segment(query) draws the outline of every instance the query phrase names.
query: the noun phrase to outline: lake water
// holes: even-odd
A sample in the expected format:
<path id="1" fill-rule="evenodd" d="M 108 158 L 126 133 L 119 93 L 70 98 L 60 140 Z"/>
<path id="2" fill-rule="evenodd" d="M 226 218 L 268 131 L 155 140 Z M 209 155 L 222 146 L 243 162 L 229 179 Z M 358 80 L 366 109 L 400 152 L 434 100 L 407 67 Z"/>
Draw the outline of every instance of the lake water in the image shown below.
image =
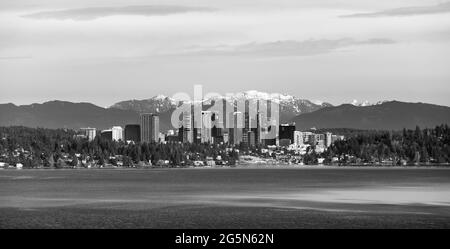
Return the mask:
<path id="1" fill-rule="evenodd" d="M 450 228 L 450 169 L 398 168 L 304 168 L 250 168 L 166 169 L 131 169 L 33 170 L 0 170 L 0 228 L 7 228 Z"/>

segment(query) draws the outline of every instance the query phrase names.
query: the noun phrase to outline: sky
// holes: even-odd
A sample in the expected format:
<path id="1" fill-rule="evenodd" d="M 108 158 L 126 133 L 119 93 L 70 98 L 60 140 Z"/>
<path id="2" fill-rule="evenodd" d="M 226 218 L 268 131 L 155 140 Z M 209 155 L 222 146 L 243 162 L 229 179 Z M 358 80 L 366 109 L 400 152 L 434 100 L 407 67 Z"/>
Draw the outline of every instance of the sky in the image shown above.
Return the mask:
<path id="1" fill-rule="evenodd" d="M 372 102 L 387 100 L 430 103 L 450 106 L 450 1 L 438 0 L 350 0 L 327 1 L 323 0 L 149 0 L 110 1 L 64 0 L 1 0 L 0 5 L 0 103 L 28 104 L 56 100 L 87 102 L 106 107 L 123 100 L 148 98 L 160 94 L 171 96 L 179 91 L 193 95 L 193 85 L 203 85 L 203 92 L 232 93 L 249 90 L 288 94 L 311 100 L 322 100 L 336 105 L 350 102 L 354 99 Z"/>

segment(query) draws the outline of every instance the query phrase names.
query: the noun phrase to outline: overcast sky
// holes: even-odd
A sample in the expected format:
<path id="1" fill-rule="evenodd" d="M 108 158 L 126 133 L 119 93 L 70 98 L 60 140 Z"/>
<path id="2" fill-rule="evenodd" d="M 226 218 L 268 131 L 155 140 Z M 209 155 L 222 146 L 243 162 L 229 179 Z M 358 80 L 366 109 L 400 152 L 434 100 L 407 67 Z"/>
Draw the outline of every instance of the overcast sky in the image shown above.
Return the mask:
<path id="1" fill-rule="evenodd" d="M 57 99 L 79 102 L 90 102 L 102 106 L 109 106 L 121 100 L 149 98 L 158 94 L 170 95 L 182 91 L 193 94 L 193 84 L 202 84 L 205 92 L 233 93 L 248 90 L 285 93 L 312 100 L 321 100 L 336 104 L 350 102 L 355 99 L 373 102 L 393 99 L 415 102 L 426 102 L 450 106 L 450 2 L 435 0 L 345 0 L 336 1 L 314 0 L 183 0 L 145 1 L 141 0 L 117 1 L 57 0 L 0 0 L 0 103 L 27 104 Z"/>

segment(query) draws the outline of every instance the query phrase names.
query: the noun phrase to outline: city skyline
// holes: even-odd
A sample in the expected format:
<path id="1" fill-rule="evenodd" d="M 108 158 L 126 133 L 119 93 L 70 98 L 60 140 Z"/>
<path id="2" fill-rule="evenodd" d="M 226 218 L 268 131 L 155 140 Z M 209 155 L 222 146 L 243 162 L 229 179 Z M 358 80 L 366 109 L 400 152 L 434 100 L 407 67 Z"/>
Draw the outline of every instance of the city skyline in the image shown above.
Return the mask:
<path id="1" fill-rule="evenodd" d="M 56 99 L 77 102 L 88 102 L 105 107 L 122 100 L 147 98 L 160 94 L 170 96 L 177 92 L 190 92 L 194 84 L 203 84 L 206 91 L 216 91 L 220 93 L 237 92 L 253 89 L 266 92 L 288 93 L 305 99 L 326 101 L 336 105 L 350 102 L 354 99 L 376 102 L 382 100 L 396 100 L 410 102 L 422 102 L 450 106 L 448 83 L 450 76 L 447 67 L 450 56 L 449 42 L 450 6 L 448 1 L 397 0 L 393 1 L 360 1 L 350 0 L 331 3 L 324 1 L 222 1 L 163 1 L 100 1 L 37 1 L 20 0 L 0 2 L 0 83 L 2 103 L 12 102 L 19 105 L 43 102 Z M 33 91 L 22 90 L 32 87 Z"/>

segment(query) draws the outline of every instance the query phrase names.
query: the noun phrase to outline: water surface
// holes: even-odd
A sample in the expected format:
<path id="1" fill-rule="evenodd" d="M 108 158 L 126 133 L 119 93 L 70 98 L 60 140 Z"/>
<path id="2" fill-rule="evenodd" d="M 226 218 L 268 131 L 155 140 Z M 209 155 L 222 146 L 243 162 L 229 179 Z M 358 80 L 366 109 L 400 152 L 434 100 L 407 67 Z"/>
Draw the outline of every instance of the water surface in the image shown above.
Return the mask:
<path id="1" fill-rule="evenodd" d="M 139 227 L 158 228 L 370 228 L 433 228 L 450 227 L 450 169 L 398 168 L 285 168 L 281 169 L 273 168 L 250 169 L 241 168 L 207 169 L 149 169 L 145 170 L 107 169 L 60 170 L 0 170 L 0 227 L 34 228 L 38 227 L 61 228 L 135 228 Z"/>

